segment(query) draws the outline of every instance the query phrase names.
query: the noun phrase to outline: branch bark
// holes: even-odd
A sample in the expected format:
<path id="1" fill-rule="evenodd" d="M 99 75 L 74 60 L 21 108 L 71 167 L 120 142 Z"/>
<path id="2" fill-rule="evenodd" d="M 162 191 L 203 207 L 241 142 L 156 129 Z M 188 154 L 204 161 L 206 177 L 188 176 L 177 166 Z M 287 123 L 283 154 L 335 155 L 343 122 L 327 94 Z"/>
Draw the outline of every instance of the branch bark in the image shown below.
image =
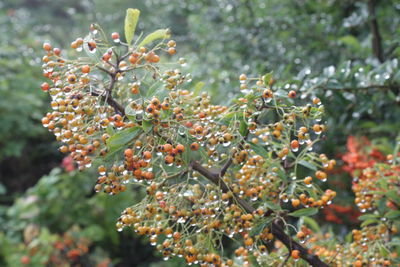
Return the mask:
<path id="1" fill-rule="evenodd" d="M 376 7 L 377 1 L 375 0 L 369 0 L 368 3 L 369 20 L 371 33 L 372 33 L 372 47 L 374 55 L 380 62 L 384 62 L 384 54 L 382 46 L 382 38 L 379 29 L 376 13 Z"/>
<path id="2" fill-rule="evenodd" d="M 328 267 L 328 265 L 321 261 L 318 256 L 309 253 L 309 251 L 286 234 L 282 226 L 283 222 L 279 218 L 273 221 L 271 229 L 272 234 L 286 246 L 289 251 L 289 253 L 293 250 L 300 250 L 300 256 L 312 266 L 324 267 Z M 221 191 L 225 193 L 231 190 L 222 179 L 220 175 L 221 171 L 211 170 L 202 166 L 199 162 L 194 161 L 190 164 L 193 170 L 195 170 L 212 182 L 220 187 Z M 234 197 L 236 201 L 246 212 L 251 213 L 256 212 L 255 208 L 251 206 L 248 202 L 238 196 L 234 194 Z M 267 211 L 267 214 L 271 214 L 271 211 Z"/>
<path id="3" fill-rule="evenodd" d="M 102 99 L 108 103 L 111 107 L 113 107 L 116 113 L 122 115 L 120 116 L 125 116 L 125 110 L 123 106 L 112 97 L 112 92 L 114 88 L 115 84 L 117 80 L 117 75 L 120 71 L 118 68 L 114 71 L 113 72 L 99 66 L 96 66 L 98 69 L 108 74 L 110 78 L 110 82 L 106 90 L 105 89 L 105 94 L 95 93 L 97 92 L 92 92 L 92 95 L 96 96 L 100 96 L 101 94 Z M 119 58 L 117 56 L 117 62 L 116 66 L 118 66 L 119 62 Z"/>

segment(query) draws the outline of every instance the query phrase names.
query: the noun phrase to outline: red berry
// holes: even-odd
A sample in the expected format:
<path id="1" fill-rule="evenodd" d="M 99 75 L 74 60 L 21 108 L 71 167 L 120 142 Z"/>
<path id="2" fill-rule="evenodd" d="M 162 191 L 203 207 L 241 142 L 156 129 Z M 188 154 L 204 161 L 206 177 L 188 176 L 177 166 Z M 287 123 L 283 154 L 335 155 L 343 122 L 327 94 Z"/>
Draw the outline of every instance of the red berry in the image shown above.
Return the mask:
<path id="1" fill-rule="evenodd" d="M 50 87 L 48 83 L 45 82 L 41 84 L 41 87 L 42 91 L 47 92 L 48 91 Z"/>

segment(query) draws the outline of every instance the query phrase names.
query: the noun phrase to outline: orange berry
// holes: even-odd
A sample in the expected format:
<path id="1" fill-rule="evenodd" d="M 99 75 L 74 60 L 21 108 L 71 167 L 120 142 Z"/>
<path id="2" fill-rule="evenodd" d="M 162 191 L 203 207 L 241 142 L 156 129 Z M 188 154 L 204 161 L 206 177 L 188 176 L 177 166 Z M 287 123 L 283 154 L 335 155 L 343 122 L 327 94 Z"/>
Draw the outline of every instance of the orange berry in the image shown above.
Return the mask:
<path id="1" fill-rule="evenodd" d="M 114 31 L 111 35 L 112 39 L 117 40 L 121 37 L 120 36 L 119 33 L 115 32 Z"/>
<path id="2" fill-rule="evenodd" d="M 190 147 L 191 150 L 196 151 L 199 149 L 199 144 L 196 142 L 195 142 L 191 144 Z"/>
<path id="3" fill-rule="evenodd" d="M 166 164 L 170 164 L 174 162 L 174 157 L 170 155 L 167 155 L 164 159 Z"/>
<path id="4" fill-rule="evenodd" d="M 155 109 L 156 109 L 154 105 L 153 104 L 149 104 L 146 109 L 147 112 L 150 113 L 154 113 Z"/>
<path id="5" fill-rule="evenodd" d="M 185 151 L 185 147 L 181 144 L 179 144 L 176 146 L 177 152 L 181 154 L 182 153 Z"/>
<path id="6" fill-rule="evenodd" d="M 269 89 L 265 89 L 263 92 L 263 98 L 272 98 L 273 94 L 273 92 Z"/>
<path id="7" fill-rule="evenodd" d="M 82 38 L 77 38 L 76 41 L 77 45 L 80 46 L 82 45 L 84 41 L 83 40 Z"/>
<path id="8" fill-rule="evenodd" d="M 46 51 L 50 51 L 52 48 L 50 44 L 51 43 L 44 43 L 43 45 L 43 49 Z"/>
<path id="9" fill-rule="evenodd" d="M 320 103 L 320 99 L 318 97 L 315 97 L 315 99 L 314 97 L 312 101 L 314 102 L 312 103 L 316 105 Z"/>
<path id="10" fill-rule="evenodd" d="M 291 98 L 295 98 L 296 96 L 296 91 L 292 90 L 288 93 L 288 97 Z"/>
<path id="11" fill-rule="evenodd" d="M 77 78 L 76 77 L 74 74 L 69 74 L 71 75 L 68 75 L 67 79 L 70 84 L 72 84 L 76 83 Z"/>
<path id="12" fill-rule="evenodd" d="M 291 202 L 293 207 L 295 207 L 295 208 L 299 206 L 300 204 L 300 200 L 298 199 L 292 199 Z"/>
<path id="13" fill-rule="evenodd" d="M 171 56 L 172 55 L 176 54 L 176 49 L 172 47 L 168 48 L 168 52 Z"/>
<path id="14" fill-rule="evenodd" d="M 131 149 L 126 149 L 124 152 L 125 157 L 127 158 L 131 158 L 133 155 L 133 150 Z"/>
<path id="15" fill-rule="evenodd" d="M 95 50 L 97 46 L 95 42 L 93 41 L 89 41 L 87 44 L 90 51 L 91 51 Z"/>
<path id="16" fill-rule="evenodd" d="M 300 257 L 300 251 L 298 250 L 292 250 L 291 255 L 291 257 L 295 259 L 299 259 Z"/>
<path id="17" fill-rule="evenodd" d="M 298 239 L 302 240 L 303 239 L 304 239 L 306 235 L 305 234 L 304 232 L 300 231 L 299 231 L 296 235 Z"/>
<path id="18" fill-rule="evenodd" d="M 84 65 L 84 67 L 83 65 L 81 69 L 82 73 L 89 73 L 90 71 L 90 66 L 88 65 Z"/>
<path id="19" fill-rule="evenodd" d="M 325 172 L 321 171 L 317 171 L 316 173 L 316 177 L 321 180 L 323 180 L 327 178 L 327 174 Z"/>
<path id="20" fill-rule="evenodd" d="M 176 46 L 176 42 L 174 40 L 170 40 L 169 42 L 168 40 L 167 46 L 170 47 L 175 47 Z"/>
<path id="21" fill-rule="evenodd" d="M 152 155 L 150 151 L 144 151 L 143 153 L 143 157 L 147 160 L 152 158 Z"/>
<path id="22" fill-rule="evenodd" d="M 173 148 L 171 144 L 167 144 L 163 145 L 163 150 L 166 152 L 170 152 L 172 149 Z"/>
<path id="23" fill-rule="evenodd" d="M 77 42 L 75 41 L 71 42 L 71 45 L 70 45 L 72 49 L 77 49 L 79 46 Z"/>
<path id="24" fill-rule="evenodd" d="M 298 140 L 292 140 L 291 143 L 291 148 L 294 149 L 298 149 L 299 148 L 299 144 Z"/>
<path id="25" fill-rule="evenodd" d="M 312 183 L 312 177 L 310 176 L 308 176 L 304 178 L 304 183 L 308 185 Z"/>
<path id="26" fill-rule="evenodd" d="M 129 56 L 129 60 L 131 64 L 136 64 L 138 61 L 139 55 L 136 53 L 134 53 Z"/>

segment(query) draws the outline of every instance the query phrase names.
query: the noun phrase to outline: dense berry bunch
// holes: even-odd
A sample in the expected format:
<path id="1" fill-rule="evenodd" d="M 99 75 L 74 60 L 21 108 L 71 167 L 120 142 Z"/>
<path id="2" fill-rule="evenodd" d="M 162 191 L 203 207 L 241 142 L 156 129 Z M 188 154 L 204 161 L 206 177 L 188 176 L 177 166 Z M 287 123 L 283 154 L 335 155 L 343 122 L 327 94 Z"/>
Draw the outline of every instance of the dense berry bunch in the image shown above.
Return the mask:
<path id="1" fill-rule="evenodd" d="M 349 242 L 340 244 L 332 235 L 322 235 L 317 233 L 310 235 L 312 236 L 308 241 L 316 254 L 325 257 L 332 257 L 331 263 L 335 266 L 397 266 L 399 262 L 398 228 L 400 224 L 400 199 L 399 195 L 400 175 L 400 163 L 395 155 L 400 147 L 400 141 L 394 151 L 394 154 L 390 154 L 386 156 L 376 148 L 374 148 L 370 141 L 365 138 L 356 139 L 355 137 L 349 137 L 348 142 L 348 152 L 342 157 L 346 164 L 343 168 L 352 175 L 353 180 L 353 184 L 352 188 L 355 195 L 355 202 L 362 215 L 358 219 L 362 221 L 360 229 L 354 229 L 348 236 Z"/>
<path id="2" fill-rule="evenodd" d="M 247 266 L 254 257 L 260 264 L 269 264 L 302 258 L 315 266 L 326 266 L 299 243 L 305 243 L 325 258 L 332 257 L 333 252 L 322 253 L 309 238 L 310 230 L 306 228 L 297 231 L 288 221 L 288 216 L 297 217 L 311 215 L 331 203 L 336 194 L 333 190 L 322 190 L 318 185 L 328 179 L 328 173 L 335 167 L 335 161 L 328 159 L 326 155 L 314 152 L 315 144 L 325 135 L 326 127 L 322 119 L 324 108 L 319 98 L 299 97 L 295 91 L 288 91 L 275 84 L 271 74 L 249 79 L 244 73 L 238 78 L 239 96 L 230 106 L 215 105 L 208 94 L 201 91 L 202 83 L 192 85 L 191 76 L 180 69 L 187 64 L 182 57 L 172 64 L 166 59 L 176 53 L 176 43 L 170 37 L 169 30 L 158 30 L 144 37 L 140 35 L 132 43 L 139 12 L 135 10 L 128 10 L 125 26 L 125 43 L 118 33 L 112 33 L 109 39 L 98 25 L 91 25 L 89 34 L 84 38 L 78 38 L 70 45 L 79 55 L 75 60 L 45 42 L 44 74 L 51 82 L 42 84 L 42 90 L 50 93 L 52 110 L 41 121 L 63 144 L 60 148 L 61 152 L 70 154 L 81 170 L 90 167 L 96 160 L 99 174 L 94 191 L 115 194 L 125 191 L 128 185 L 136 185 L 135 189 L 145 188 L 146 196 L 138 203 L 125 209 L 117 223 L 117 228 L 131 227 L 140 235 L 146 235 L 166 259 L 173 256 L 184 257 L 188 264 L 197 263 L 203 266 Z M 235 240 L 234 257 L 224 251 L 224 245 L 228 239 Z M 297 233 L 294 240 L 290 236 L 294 228 Z"/>
<path id="3" fill-rule="evenodd" d="M 15 255 L 20 257 L 19 263 L 18 261 L 12 262 L 16 266 L 83 266 L 87 265 L 100 267 L 103 266 L 108 266 L 111 260 L 103 256 L 96 258 L 91 256 L 90 246 L 92 245 L 92 241 L 86 238 L 79 227 L 74 226 L 69 230 L 60 235 L 56 234 L 51 234 L 46 228 L 39 228 L 37 225 L 31 224 L 25 228 L 24 235 L 24 243 L 16 249 Z"/>

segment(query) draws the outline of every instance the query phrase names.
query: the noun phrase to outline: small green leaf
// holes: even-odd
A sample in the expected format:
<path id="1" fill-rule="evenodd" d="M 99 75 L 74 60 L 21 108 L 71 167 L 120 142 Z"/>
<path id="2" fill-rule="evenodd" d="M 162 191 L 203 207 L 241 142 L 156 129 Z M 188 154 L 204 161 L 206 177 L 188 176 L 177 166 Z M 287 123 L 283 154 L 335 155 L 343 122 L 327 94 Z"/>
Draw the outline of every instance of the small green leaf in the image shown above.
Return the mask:
<path id="1" fill-rule="evenodd" d="M 392 211 L 388 211 L 384 216 L 386 218 L 390 220 L 394 220 L 395 219 L 400 218 L 400 211 L 398 210 L 390 210 Z"/>
<path id="2" fill-rule="evenodd" d="M 340 42 L 347 46 L 352 50 L 355 51 L 359 51 L 361 50 L 361 46 L 360 43 L 357 38 L 352 35 L 347 35 L 340 38 L 339 39 Z"/>
<path id="3" fill-rule="evenodd" d="M 260 234 L 264 229 L 266 227 L 269 225 L 273 218 L 271 217 L 266 218 L 268 219 L 263 220 L 255 225 L 255 226 L 251 228 L 250 234 L 252 236 Z"/>
<path id="4" fill-rule="evenodd" d="M 345 237 L 345 242 L 347 243 L 351 243 L 353 238 L 353 236 L 352 232 L 349 232 Z"/>
<path id="5" fill-rule="evenodd" d="M 366 215 L 359 216 L 358 219 L 362 221 L 364 221 L 370 219 L 377 219 L 378 217 L 377 215 L 371 214 L 364 214 Z"/>
<path id="6" fill-rule="evenodd" d="M 312 170 L 317 171 L 317 167 L 309 162 L 308 162 L 304 160 L 301 160 L 297 163 L 307 168 Z"/>
<path id="7" fill-rule="evenodd" d="M 242 136 L 246 136 L 248 132 L 248 126 L 246 122 L 242 117 L 240 120 L 239 131 L 239 132 Z"/>
<path id="8" fill-rule="evenodd" d="M 110 136 L 114 135 L 115 131 L 113 127 L 110 125 L 106 128 L 107 135 L 108 133 Z"/>
<path id="9" fill-rule="evenodd" d="M 253 151 L 257 154 L 263 157 L 264 158 L 269 158 L 269 154 L 268 154 L 267 150 L 266 150 L 260 145 L 249 142 L 250 145 Z"/>
<path id="10" fill-rule="evenodd" d="M 295 183 L 290 183 L 290 185 L 289 185 L 286 193 L 289 195 L 292 195 L 294 192 L 296 188 L 297 184 Z"/>
<path id="11" fill-rule="evenodd" d="M 263 76 L 263 80 L 265 85 L 268 86 L 272 78 L 273 72 L 270 72 L 268 73 Z"/>
<path id="12" fill-rule="evenodd" d="M 125 34 L 125 38 L 128 45 L 130 45 L 133 39 L 133 38 L 138 20 L 139 19 L 140 11 L 137 9 L 128 8 L 126 12 L 125 23 L 124 28 Z"/>
<path id="13" fill-rule="evenodd" d="M 151 129 L 152 125 L 152 122 L 149 120 L 143 120 L 142 125 L 143 130 L 146 132 L 147 132 Z"/>
<path id="14" fill-rule="evenodd" d="M 305 224 L 306 224 L 315 232 L 320 232 L 320 228 L 317 222 L 313 219 L 309 217 L 305 216 L 303 218 Z"/>
<path id="15" fill-rule="evenodd" d="M 196 85 L 194 87 L 193 95 L 196 96 L 198 96 L 200 93 L 205 84 L 206 83 L 199 81 L 201 82 L 196 83 Z"/>
<path id="16" fill-rule="evenodd" d="M 400 197 L 399 193 L 394 190 L 390 190 L 392 191 L 388 191 L 386 194 L 386 195 L 390 200 L 395 201 L 395 202 L 400 204 Z"/>
<path id="17" fill-rule="evenodd" d="M 265 206 L 274 211 L 281 210 L 281 207 L 277 204 L 273 202 L 270 201 L 266 201 L 265 204 Z"/>
<path id="18" fill-rule="evenodd" d="M 304 209 L 300 209 L 288 214 L 289 215 L 295 217 L 307 216 L 311 216 L 316 214 L 318 213 L 318 209 L 316 208 L 302 208 Z"/>
<path id="19" fill-rule="evenodd" d="M 160 85 L 161 87 L 162 83 L 158 81 L 159 82 L 156 82 L 148 89 L 146 93 L 146 97 L 148 98 L 156 96 L 156 93 L 159 88 L 160 90 Z"/>
<path id="20" fill-rule="evenodd" d="M 170 37 L 170 30 L 168 29 L 159 29 L 148 35 L 138 44 L 138 47 L 141 47 L 154 41 L 154 40 L 161 39 L 165 39 Z"/>
<path id="21" fill-rule="evenodd" d="M 383 257 L 387 257 L 389 254 L 390 252 L 391 251 L 382 244 L 379 244 L 380 255 L 383 255 Z"/>
<path id="22" fill-rule="evenodd" d="M 129 128 L 121 131 L 115 134 L 108 139 L 107 139 L 106 143 L 108 148 L 116 148 L 124 145 L 131 141 L 133 139 L 137 137 L 142 131 L 143 130 L 139 127 L 135 126 L 136 127 Z"/>
<path id="23" fill-rule="evenodd" d="M 252 265 L 253 266 L 257 267 L 261 267 L 261 266 L 258 262 L 256 257 L 251 253 L 249 256 L 249 259 Z"/>
<path id="24" fill-rule="evenodd" d="M 361 227 L 363 227 L 367 226 L 371 224 L 377 223 L 380 221 L 377 219 L 368 219 L 364 221 L 363 222 L 361 225 Z"/>

